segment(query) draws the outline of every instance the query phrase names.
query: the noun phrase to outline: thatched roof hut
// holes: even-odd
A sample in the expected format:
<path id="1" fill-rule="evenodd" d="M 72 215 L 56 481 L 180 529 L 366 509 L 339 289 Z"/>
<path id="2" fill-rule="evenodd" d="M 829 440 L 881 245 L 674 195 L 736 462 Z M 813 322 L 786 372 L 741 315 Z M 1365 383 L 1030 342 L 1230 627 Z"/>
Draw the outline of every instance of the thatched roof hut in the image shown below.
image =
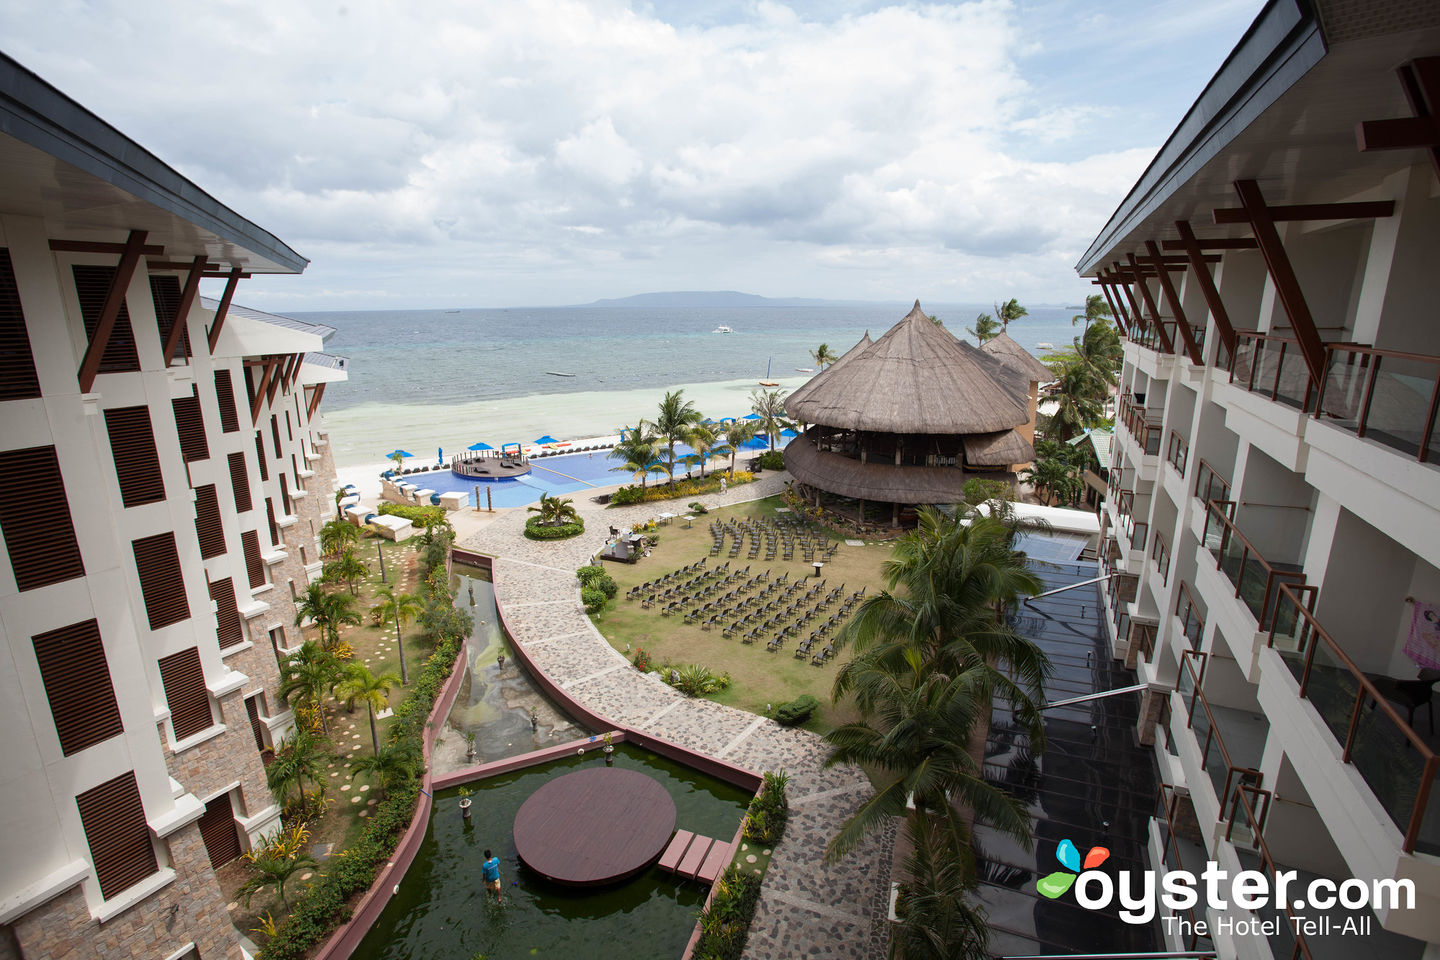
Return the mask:
<path id="1" fill-rule="evenodd" d="M 1054 373 L 1003 331 L 979 346 L 979 350 L 998 359 L 1006 366 L 1023 375 L 1026 380 L 1038 383 L 1046 383 L 1055 379 Z"/>
<path id="2" fill-rule="evenodd" d="M 858 342 L 840 357 L 790 394 L 786 401 L 787 411 L 791 403 L 804 400 L 817 386 L 852 359 L 861 353 L 873 343 L 867 330 Z"/>
<path id="3" fill-rule="evenodd" d="M 901 434 L 988 434 L 1012 429 L 1027 422 L 1029 415 L 1013 387 L 995 375 L 994 369 L 942 327 L 930 321 L 917 300 L 911 312 L 871 345 L 856 353 L 853 348 L 843 359 L 785 400 L 787 413 L 803 422 L 857 430 Z"/>

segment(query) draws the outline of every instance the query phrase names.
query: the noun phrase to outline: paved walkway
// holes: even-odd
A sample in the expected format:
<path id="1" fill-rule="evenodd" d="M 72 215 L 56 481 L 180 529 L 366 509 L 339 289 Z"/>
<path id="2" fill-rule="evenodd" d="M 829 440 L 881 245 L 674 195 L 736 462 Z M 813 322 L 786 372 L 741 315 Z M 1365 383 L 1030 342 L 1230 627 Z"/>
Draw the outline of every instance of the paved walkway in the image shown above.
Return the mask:
<path id="1" fill-rule="evenodd" d="M 609 526 L 623 527 L 673 508 L 668 504 L 647 504 L 610 510 L 578 497 L 574 504 L 587 523 L 587 533 L 571 541 L 535 542 L 522 537 L 526 510 L 516 509 L 489 515 L 457 514 L 460 548 L 492 555 L 496 602 L 504 608 L 515 642 L 523 644 L 539 667 L 571 695 L 598 713 L 717 758 L 758 771 L 785 770 L 790 776 L 791 814 L 785 838 L 774 852 L 745 954 L 751 960 L 807 957 L 870 960 L 885 956 L 891 836 L 872 838 L 839 864 L 824 864 L 824 849 L 840 823 L 856 809 L 869 783 L 858 767 L 823 768 L 826 747 L 816 734 L 780 726 L 771 720 L 705 700 L 690 700 L 655 678 L 639 673 L 607 642 L 582 611 L 574 572 L 603 546 Z M 772 495 L 783 489 L 788 473 L 764 473 L 757 482 L 700 498 L 711 508 Z"/>

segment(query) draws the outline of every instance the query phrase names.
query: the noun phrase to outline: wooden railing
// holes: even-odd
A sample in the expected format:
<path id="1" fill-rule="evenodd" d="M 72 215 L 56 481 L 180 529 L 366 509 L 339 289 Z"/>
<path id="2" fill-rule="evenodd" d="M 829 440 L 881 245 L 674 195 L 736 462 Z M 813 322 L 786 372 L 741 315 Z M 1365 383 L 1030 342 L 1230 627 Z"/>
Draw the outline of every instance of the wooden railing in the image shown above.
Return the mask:
<path id="1" fill-rule="evenodd" d="M 1153 534 L 1151 550 L 1149 555 L 1151 560 L 1155 562 L 1162 579 L 1162 584 L 1167 584 L 1170 564 L 1170 553 L 1167 542 L 1158 528 Z"/>
<path id="2" fill-rule="evenodd" d="M 1297 569 L 1285 569 L 1267 560 L 1234 524 L 1233 513 L 1236 505 L 1234 501 L 1209 500 L 1206 505 L 1207 514 L 1203 543 L 1215 559 L 1218 567 L 1235 586 L 1235 594 L 1255 616 L 1260 630 L 1270 628 L 1275 609 L 1279 586 L 1285 582 L 1304 583 L 1304 573 Z"/>
<path id="3" fill-rule="evenodd" d="M 1425 463 L 1436 443 L 1437 412 L 1440 408 L 1440 358 L 1349 343 L 1326 344 L 1325 375 L 1319 387 L 1314 416 L 1411 455 Z"/>
<path id="4" fill-rule="evenodd" d="M 1308 411 L 1315 394 L 1315 388 L 1298 341 L 1292 338 L 1250 331 L 1237 331 L 1236 348 L 1229 365 L 1230 382 L 1240 384 L 1250 391 L 1259 393 L 1279 402 Z"/>
<path id="5" fill-rule="evenodd" d="M 1161 857 L 1164 867 L 1171 871 L 1204 869 L 1202 863 L 1185 863 L 1180 855 L 1178 814 L 1183 797 L 1174 785 L 1162 782 L 1157 792 L 1157 811 L 1154 818 L 1163 825 L 1161 844 Z M 1206 949 L 1213 949 L 1213 942 L 1210 937 L 1197 931 L 1208 929 L 1208 925 L 1198 921 L 1204 918 L 1203 911 L 1198 918 L 1193 906 L 1184 911 L 1190 921 L 1180 927 L 1186 933 L 1180 937 L 1180 945 L 1185 951 L 1196 952 Z M 1201 843 L 1201 858 L 1205 858 L 1203 843 Z"/>
<path id="6" fill-rule="evenodd" d="M 1172 428 L 1170 432 L 1166 447 L 1166 461 L 1172 465 L 1183 479 L 1188 461 L 1189 447 L 1188 441 Z"/>
<path id="7" fill-rule="evenodd" d="M 1117 423 L 1123 424 L 1133 439 L 1147 455 L 1158 455 L 1161 445 L 1161 425 L 1159 421 L 1150 419 L 1147 408 L 1135 398 L 1134 394 L 1126 394 L 1121 400 L 1117 413 Z"/>
<path id="8" fill-rule="evenodd" d="M 1269 873 L 1272 884 L 1276 883 L 1279 870 L 1264 838 L 1264 829 L 1273 797 L 1271 791 L 1250 784 L 1242 784 L 1235 790 L 1226 819 L 1226 840 L 1235 843 L 1244 843 L 1251 847 L 1264 869 Z M 1271 949 L 1271 955 L 1278 960 L 1312 960 L 1312 955 L 1305 937 L 1297 923 L 1290 903 L 1286 901 L 1277 905 L 1286 915 L 1277 924 L 1274 932 L 1267 934 Z M 1248 839 L 1235 836 L 1237 821 L 1239 825 L 1249 833 Z M 1273 912 L 1277 909 L 1273 902 L 1268 909 Z"/>
<path id="9" fill-rule="evenodd" d="M 1187 638 L 1191 649 L 1198 650 L 1202 639 L 1205 625 L 1204 617 L 1194 599 L 1186 582 L 1182 579 L 1178 585 L 1175 614 L 1181 622 L 1183 635 Z"/>
<path id="10" fill-rule="evenodd" d="M 1355 767 L 1403 835 L 1402 849 L 1409 854 L 1417 848 L 1440 766 L 1440 760 L 1428 743 L 1403 719 L 1372 679 L 1356 665 L 1316 618 L 1313 611 L 1318 591 L 1314 585 L 1282 583 L 1278 589 L 1278 606 L 1289 615 L 1277 617 L 1270 630 L 1269 643 L 1274 648 L 1277 636 L 1285 639 L 1278 648 L 1299 682 L 1299 696 L 1310 700 L 1342 748 L 1342 761 Z M 1440 853 L 1440 843 L 1428 839 L 1423 852 Z"/>
<path id="11" fill-rule="evenodd" d="M 1229 501 L 1230 485 L 1204 458 L 1200 458 L 1197 465 L 1197 476 L 1194 494 L 1203 504 L 1211 500 Z"/>
<path id="12" fill-rule="evenodd" d="M 1196 731 L 1196 739 L 1201 755 L 1201 768 L 1211 775 L 1212 783 L 1217 787 L 1217 797 L 1222 814 L 1229 804 L 1232 789 L 1242 783 L 1258 786 L 1263 782 L 1263 774 L 1256 768 L 1237 764 L 1228 750 L 1203 691 L 1203 682 L 1208 654 L 1199 651 L 1181 650 L 1180 676 L 1177 691 L 1187 703 L 1187 728 L 1195 729 L 1197 724 L 1197 705 L 1200 709 L 1200 725 L 1205 729 Z M 1212 761 L 1212 746 L 1224 772 L 1223 782 L 1218 776 L 1222 768 Z"/>

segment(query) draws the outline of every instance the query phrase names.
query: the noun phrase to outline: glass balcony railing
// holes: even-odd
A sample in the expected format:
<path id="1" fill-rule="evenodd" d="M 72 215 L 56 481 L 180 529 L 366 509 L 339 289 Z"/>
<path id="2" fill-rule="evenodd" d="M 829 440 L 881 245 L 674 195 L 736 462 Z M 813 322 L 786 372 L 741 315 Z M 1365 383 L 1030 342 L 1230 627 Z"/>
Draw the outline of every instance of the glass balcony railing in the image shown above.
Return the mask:
<path id="1" fill-rule="evenodd" d="M 1198 462 L 1196 483 L 1194 491 L 1195 496 L 1204 504 L 1211 500 L 1226 501 L 1230 499 L 1230 483 L 1210 465 L 1205 459 L 1201 458 Z"/>
<path id="2" fill-rule="evenodd" d="M 1426 462 L 1437 445 L 1437 410 L 1440 406 L 1440 358 L 1352 344 L 1330 344 L 1326 346 L 1325 371 L 1316 404 L 1316 417 Z"/>
<path id="3" fill-rule="evenodd" d="M 1193 809 L 1188 799 L 1171 784 L 1160 783 L 1157 797 L 1157 807 L 1154 817 L 1159 828 L 1161 853 L 1164 868 L 1170 871 L 1186 870 L 1197 874 L 1205 869 L 1208 856 L 1201 840 Z M 1194 906 L 1179 913 L 1187 922 L 1179 927 L 1187 932 L 1181 938 L 1182 949 L 1192 952 L 1213 951 L 1214 945 L 1210 937 L 1198 933 L 1198 929 L 1208 929 L 1208 925 L 1202 926 L 1195 922 L 1205 917 L 1202 911 L 1198 916 Z"/>
<path id="4" fill-rule="evenodd" d="M 1245 784 L 1237 788 L 1232 796 L 1226 819 L 1226 839 L 1235 845 L 1237 855 L 1245 869 L 1261 870 L 1269 875 L 1274 890 L 1279 869 L 1264 838 L 1264 829 L 1272 798 L 1271 791 L 1253 785 Z M 1274 960 L 1313 960 L 1306 937 L 1297 928 L 1289 902 L 1283 903 L 1277 908 L 1272 898 L 1266 898 L 1265 907 L 1252 912 L 1267 923 L 1267 938 Z"/>
<path id="5" fill-rule="evenodd" d="M 1182 631 L 1192 650 L 1199 650 L 1205 626 L 1204 615 L 1192 596 L 1187 583 L 1182 579 L 1178 585 L 1175 614 L 1181 623 Z"/>
<path id="6" fill-rule="evenodd" d="M 1139 448 L 1147 455 L 1158 455 L 1162 444 L 1160 419 L 1152 415 L 1133 393 L 1122 397 L 1117 410 L 1116 422 L 1123 425 Z"/>
<path id="7" fill-rule="evenodd" d="M 1162 584 L 1168 584 L 1168 576 L 1170 565 L 1170 554 L 1168 545 L 1161 532 L 1158 528 L 1152 536 L 1152 544 L 1149 557 L 1155 563 L 1162 580 Z"/>
<path id="8" fill-rule="evenodd" d="M 1297 339 L 1247 331 L 1237 333 L 1237 345 L 1230 367 L 1231 382 L 1240 384 L 1250 391 L 1267 396 L 1271 399 L 1308 412 L 1315 393 L 1311 377 Z"/>
<path id="9" fill-rule="evenodd" d="M 1233 521 L 1234 501 L 1207 501 L 1207 514 L 1203 543 L 1215 559 L 1218 567 L 1236 588 L 1236 594 L 1256 618 L 1260 629 L 1265 630 L 1271 626 L 1280 584 L 1287 582 L 1304 583 L 1304 575 L 1298 563 L 1267 560 L 1240 531 Z M 1279 625 L 1283 633 L 1291 624 L 1282 620 Z M 1288 611 L 1284 616 L 1293 617 Z"/>
<path id="10" fill-rule="evenodd" d="M 1284 583 L 1278 588 L 1277 613 L 1268 643 L 1278 651 L 1299 683 L 1300 697 L 1310 700 L 1343 751 L 1342 762 L 1353 765 L 1403 836 L 1402 850 L 1440 855 L 1440 809 L 1440 796 L 1435 789 L 1436 776 L 1440 774 L 1440 758 L 1394 707 L 1390 698 L 1409 699 L 1428 697 L 1428 681 L 1404 681 L 1363 673 L 1316 619 L 1313 610 L 1318 590 L 1312 585 Z"/>
<path id="11" fill-rule="evenodd" d="M 1208 655 L 1201 651 L 1181 651 L 1181 663 L 1177 688 L 1187 708 L 1187 727 L 1193 730 L 1201 756 L 1201 767 L 1209 774 L 1222 812 L 1227 808 L 1233 791 L 1241 784 L 1259 785 L 1263 777 L 1257 767 L 1240 761 L 1227 745 L 1216 717 L 1221 713 L 1210 705 L 1203 691 L 1204 671 Z"/>
<path id="12" fill-rule="evenodd" d="M 1185 474 L 1189 452 L 1189 444 L 1176 430 L 1171 429 L 1166 446 L 1166 461 L 1172 465 L 1182 478 Z"/>

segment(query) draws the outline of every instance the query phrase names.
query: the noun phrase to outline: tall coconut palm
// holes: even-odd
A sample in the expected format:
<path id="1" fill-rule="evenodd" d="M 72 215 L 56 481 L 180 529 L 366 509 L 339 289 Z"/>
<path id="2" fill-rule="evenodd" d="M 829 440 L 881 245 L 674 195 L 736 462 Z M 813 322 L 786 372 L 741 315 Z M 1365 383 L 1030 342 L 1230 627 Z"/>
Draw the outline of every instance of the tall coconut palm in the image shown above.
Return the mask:
<path id="1" fill-rule="evenodd" d="M 735 458 L 739 449 L 754 439 L 759 430 L 759 421 L 751 420 L 734 420 L 724 425 L 724 430 L 723 434 L 725 443 L 729 448 L 730 462 L 730 468 L 733 473 L 735 465 Z"/>
<path id="2" fill-rule="evenodd" d="M 967 328 L 967 333 L 976 339 L 977 343 L 982 344 L 1001 332 L 1001 325 L 989 314 L 984 313 L 977 315 L 973 327 Z"/>
<path id="3" fill-rule="evenodd" d="M 644 492 L 648 475 L 665 472 L 657 460 L 657 449 L 658 437 L 651 431 L 646 421 L 640 420 L 635 427 L 626 427 L 621 429 L 621 439 L 608 454 L 608 458 L 622 461 L 620 465 L 610 468 L 611 471 L 629 473 L 633 480 L 638 482 Z"/>
<path id="4" fill-rule="evenodd" d="M 1054 397 L 1056 407 L 1050 418 L 1047 432 L 1052 439 L 1063 442 L 1097 423 L 1104 413 L 1104 404 L 1109 388 L 1104 369 L 1078 354 L 1076 350 L 1069 348 L 1047 359 L 1046 363 L 1055 374 Z"/>
<path id="5" fill-rule="evenodd" d="M 289 737 L 278 746 L 271 761 L 266 767 L 267 784 L 278 803 L 285 805 L 292 786 L 303 797 L 307 780 L 323 790 L 324 786 L 324 762 L 326 755 L 321 747 L 321 743 L 308 728 L 297 726 Z"/>
<path id="6" fill-rule="evenodd" d="M 339 643 L 339 628 L 343 625 L 358 625 L 362 622 L 360 616 L 353 609 L 354 598 L 345 593 L 328 593 L 321 583 L 311 583 L 306 587 L 306 592 L 297 599 L 295 624 L 299 626 L 308 617 L 321 630 L 322 646 L 327 651 L 332 649 Z"/>
<path id="7" fill-rule="evenodd" d="M 826 367 L 840 358 L 832 352 L 827 343 L 821 343 L 817 349 L 809 353 L 813 361 L 816 365 L 817 369 L 823 371 Z"/>
<path id="8" fill-rule="evenodd" d="M 338 557 L 342 551 L 358 542 L 360 538 L 360 528 L 339 518 L 328 522 L 322 527 L 319 534 L 322 554 L 329 557 Z"/>
<path id="9" fill-rule="evenodd" d="M 1078 492 L 1080 486 L 1076 468 L 1061 457 L 1051 457 L 1043 459 L 1038 459 L 1033 466 L 1021 471 L 1019 479 L 1032 485 L 1044 498 L 1047 504 L 1057 501 L 1070 502 Z"/>
<path id="10" fill-rule="evenodd" d="M 322 734 L 328 736 L 328 726 L 324 717 L 323 704 L 324 698 L 340 676 L 341 665 L 335 656 L 313 641 L 305 641 L 297 651 L 282 658 L 279 665 L 281 681 L 277 694 L 288 704 L 294 696 L 298 705 L 309 709 L 319 718 Z"/>
<path id="11" fill-rule="evenodd" d="M 408 671 L 406 666 L 401 625 L 419 614 L 423 608 L 422 598 L 414 594 L 397 593 L 393 586 L 380 586 L 376 592 L 377 603 L 372 607 L 372 613 L 378 613 L 382 621 L 389 619 L 395 623 L 397 652 L 400 662 L 401 685 L 408 685 Z"/>
<path id="12" fill-rule="evenodd" d="M 373 749 L 378 755 L 379 745 L 376 713 L 389 707 L 388 695 L 391 689 L 400 684 L 400 677 L 392 673 L 384 673 L 377 676 L 361 663 L 346 664 L 342 678 L 335 686 L 335 696 L 349 707 L 363 701 L 367 707 Z"/>
<path id="13" fill-rule="evenodd" d="M 418 760 L 412 747 L 391 741 L 383 745 L 370 757 L 358 756 L 351 763 L 352 777 L 357 774 L 364 774 L 368 776 L 383 800 L 389 787 L 406 776 L 413 774 Z"/>
<path id="14" fill-rule="evenodd" d="M 973 872 L 964 861 L 954 855 L 939 826 L 933 820 L 911 814 L 905 827 L 910 839 L 911 852 L 905 859 L 903 868 L 907 881 L 902 888 L 901 919 L 892 937 L 892 951 L 906 960 L 984 960 L 991 955 L 987 948 L 989 931 L 984 910 L 967 902 L 967 897 L 976 885 Z"/>
<path id="15" fill-rule="evenodd" d="M 712 456 L 722 456 L 730 452 L 729 447 L 721 441 L 721 433 L 716 424 L 710 423 L 699 423 L 686 433 L 685 441 L 695 452 L 695 460 L 700 470 L 700 477 L 704 479 L 706 464 Z"/>
<path id="16" fill-rule="evenodd" d="M 370 574 L 369 566 L 357 558 L 353 549 L 347 549 L 336 559 L 328 562 L 323 566 L 322 581 L 329 583 L 342 582 L 346 583 L 352 597 L 357 595 L 357 584 Z"/>
<path id="17" fill-rule="evenodd" d="M 1028 315 L 1028 311 L 1022 306 L 1018 302 L 1015 298 L 1011 298 L 1009 301 L 995 305 L 995 317 L 1001 324 L 1002 332 L 1008 329 L 1009 323 Z"/>
<path id="18" fill-rule="evenodd" d="M 1111 315 L 1111 311 L 1102 294 L 1091 294 L 1086 297 L 1084 313 L 1072 317 L 1072 326 L 1084 319 L 1087 329 L 1092 322 L 1101 318 L 1106 318 Z"/>
<path id="19" fill-rule="evenodd" d="M 666 443 L 667 453 L 665 464 L 670 486 L 674 487 L 675 449 L 676 443 L 684 440 L 689 431 L 703 419 L 702 415 L 691 402 L 683 399 L 683 389 L 665 393 L 660 404 L 654 426 L 659 438 Z"/>
<path id="20" fill-rule="evenodd" d="M 771 447 L 774 448 L 779 435 L 782 430 L 793 427 L 793 423 L 785 417 L 784 401 L 788 391 L 776 389 L 752 391 L 750 395 L 751 408 L 752 412 L 759 415 L 760 419 L 755 421 L 766 434 Z"/>

